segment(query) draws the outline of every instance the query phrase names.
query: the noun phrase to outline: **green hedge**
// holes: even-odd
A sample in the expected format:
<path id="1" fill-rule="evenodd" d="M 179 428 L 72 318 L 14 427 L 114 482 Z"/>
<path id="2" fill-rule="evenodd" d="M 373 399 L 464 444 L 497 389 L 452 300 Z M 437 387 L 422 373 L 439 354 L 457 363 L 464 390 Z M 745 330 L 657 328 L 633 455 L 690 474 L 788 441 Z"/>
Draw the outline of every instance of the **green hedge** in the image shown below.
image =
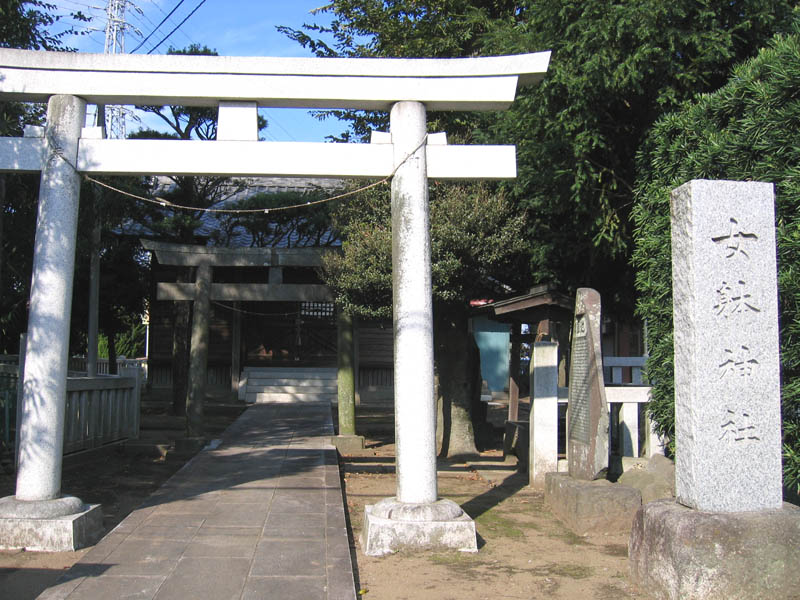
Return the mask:
<path id="1" fill-rule="evenodd" d="M 647 370 L 655 386 L 650 410 L 660 432 L 673 438 L 674 427 L 672 309 L 669 204 L 669 191 L 690 179 L 722 179 L 772 182 L 776 185 L 779 293 L 780 299 L 784 482 L 788 488 L 800 489 L 800 327 L 798 311 L 800 304 L 800 140 L 800 21 L 796 20 L 791 36 L 778 36 L 754 58 L 736 67 L 727 84 L 715 93 L 700 96 L 677 112 L 665 116 L 652 129 L 638 156 L 638 174 L 633 215 L 635 225 L 633 262 L 637 272 L 638 314 L 648 325 L 650 357 Z"/>

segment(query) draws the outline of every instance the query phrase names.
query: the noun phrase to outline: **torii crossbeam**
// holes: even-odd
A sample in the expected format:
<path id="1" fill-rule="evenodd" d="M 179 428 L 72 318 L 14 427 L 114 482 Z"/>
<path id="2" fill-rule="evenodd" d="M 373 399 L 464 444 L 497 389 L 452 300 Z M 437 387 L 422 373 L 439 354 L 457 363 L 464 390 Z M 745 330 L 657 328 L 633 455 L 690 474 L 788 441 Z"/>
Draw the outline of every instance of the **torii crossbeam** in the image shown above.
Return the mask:
<path id="1" fill-rule="evenodd" d="M 426 110 L 503 110 L 513 102 L 518 86 L 540 82 L 548 67 L 550 52 L 512 56 L 453 59 L 356 59 L 101 55 L 1 49 L 0 54 L 0 100 L 48 101 L 47 127 L 29 129 L 25 138 L 0 138 L 0 171 L 42 171 L 31 291 L 16 497 L 0 509 L 0 517 L 27 519 L 38 516 L 72 518 L 82 503 L 62 498 L 60 489 L 67 355 L 80 178 L 84 174 L 195 174 L 241 176 L 385 177 L 392 174 L 394 360 L 397 469 L 397 495 L 367 508 L 363 541 L 366 554 L 378 555 L 409 547 L 448 547 L 476 551 L 475 525 L 456 503 L 438 498 L 436 467 L 431 278 L 427 179 L 499 179 L 517 175 L 514 146 L 452 146 L 434 143 L 427 135 Z M 383 144 L 323 144 L 262 142 L 257 140 L 257 109 L 263 107 L 390 110 L 390 137 Z M 84 127 L 87 103 L 112 104 L 218 106 L 219 114 L 217 141 L 137 140 L 105 140 L 97 129 Z"/>

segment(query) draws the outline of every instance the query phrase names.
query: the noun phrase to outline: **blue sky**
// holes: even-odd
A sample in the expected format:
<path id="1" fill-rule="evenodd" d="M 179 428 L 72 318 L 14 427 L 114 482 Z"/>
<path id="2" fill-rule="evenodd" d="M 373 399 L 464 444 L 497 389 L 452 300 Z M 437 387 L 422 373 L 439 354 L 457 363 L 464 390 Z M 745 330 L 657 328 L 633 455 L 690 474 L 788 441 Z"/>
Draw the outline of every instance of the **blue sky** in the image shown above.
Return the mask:
<path id="1" fill-rule="evenodd" d="M 312 15 L 310 11 L 325 5 L 326 0 L 267 0 L 257 1 L 235 0 L 207 0 L 201 4 L 200 0 L 138 0 L 133 0 L 127 4 L 126 19 L 134 30 L 128 29 L 125 39 L 125 51 L 131 51 L 177 6 L 176 10 L 158 30 L 136 53 L 144 54 L 159 42 L 196 8 L 196 12 L 166 41 L 153 52 L 165 54 L 170 45 L 180 48 L 196 43 L 215 49 L 220 55 L 239 56 L 310 56 L 309 52 L 276 30 L 280 24 L 299 29 L 304 22 L 323 22 L 330 18 L 326 15 Z M 326 135 L 340 134 L 345 127 L 336 120 L 319 121 L 311 116 L 308 111 L 292 109 L 269 109 L 262 112 L 270 124 L 262 134 L 269 141 L 323 141 Z M 83 52 L 103 52 L 106 25 L 105 0 L 51 0 L 58 8 L 58 15 L 78 10 L 93 18 L 90 23 L 77 25 L 85 34 L 65 41 L 72 46 Z M 139 127 L 130 121 L 127 130 L 132 131 Z"/>

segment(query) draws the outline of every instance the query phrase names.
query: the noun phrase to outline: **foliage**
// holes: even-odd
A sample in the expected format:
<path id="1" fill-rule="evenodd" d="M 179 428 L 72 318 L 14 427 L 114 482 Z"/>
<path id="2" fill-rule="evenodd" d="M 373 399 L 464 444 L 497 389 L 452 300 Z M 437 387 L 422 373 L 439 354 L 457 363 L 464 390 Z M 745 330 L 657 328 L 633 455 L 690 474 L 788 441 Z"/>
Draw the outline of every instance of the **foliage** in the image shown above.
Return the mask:
<path id="1" fill-rule="evenodd" d="M 125 328 L 118 334 L 116 342 L 116 349 L 119 356 L 124 356 L 130 358 L 144 357 L 145 353 L 145 348 L 146 326 L 141 321 L 138 315 L 133 315 L 126 320 Z M 108 359 L 109 355 L 109 346 L 108 337 L 101 333 L 98 337 L 98 357 Z"/>
<path id="2" fill-rule="evenodd" d="M 785 0 L 748 0 L 735 3 L 645 0 L 630 0 L 613 4 L 599 0 L 554 0 L 549 2 L 464 0 L 395 1 L 389 0 L 336 0 L 322 9 L 334 15 L 330 26 L 309 25 L 302 31 L 283 29 L 291 37 L 322 56 L 417 56 L 436 57 L 508 54 L 553 50 L 551 65 L 543 83 L 521 90 L 511 110 L 496 114 L 437 114 L 431 116 L 431 129 L 443 129 L 460 142 L 515 143 L 518 150 L 518 178 L 506 186 L 510 200 L 528 214 L 530 249 L 530 283 L 553 283 L 569 290 L 587 284 L 603 293 L 604 305 L 626 314 L 632 305 L 632 273 L 629 267 L 632 188 L 635 175 L 635 152 L 649 127 L 661 115 L 698 92 L 713 91 L 723 84 L 732 64 L 754 54 L 760 45 L 786 22 L 792 3 Z M 370 128 L 385 126 L 385 116 L 368 113 L 334 113 L 350 120 L 352 130 L 342 137 L 364 137 Z"/>
<path id="3" fill-rule="evenodd" d="M 0 47 L 40 50 L 64 50 L 63 43 L 64 38 L 77 33 L 75 27 L 67 27 L 61 32 L 53 33 L 52 28 L 62 17 L 54 15 L 54 11 L 58 9 L 57 5 L 39 0 L 0 0 Z M 75 22 L 86 22 L 90 20 L 82 11 L 73 11 L 66 15 Z"/>
<path id="4" fill-rule="evenodd" d="M 480 139 L 518 145 L 518 178 L 509 184 L 510 197 L 529 212 L 530 238 L 536 242 L 531 252 L 531 269 L 536 280 L 554 283 L 569 289 L 585 284 L 598 289 L 613 312 L 628 314 L 632 301 L 632 272 L 629 266 L 635 154 L 648 129 L 662 113 L 668 112 L 697 93 L 713 91 L 725 82 L 731 65 L 753 54 L 784 23 L 793 3 L 782 0 L 749 0 L 733 3 L 687 0 L 630 0 L 611 4 L 598 0 L 555 0 L 547 2 L 522 2 L 514 20 L 507 20 L 488 30 L 482 52 L 487 55 L 552 50 L 551 64 L 542 84 L 521 90 L 510 110 L 497 116 Z"/>
<path id="5" fill-rule="evenodd" d="M 691 178 L 771 181 L 776 184 L 781 339 L 783 435 L 784 443 L 784 478 L 787 485 L 800 487 L 800 295 L 800 149 L 796 137 L 800 119 L 800 19 L 795 19 L 792 34 L 778 36 L 755 58 L 736 67 L 728 83 L 715 93 L 701 97 L 659 120 L 639 155 L 640 177 L 636 186 L 634 263 L 637 269 L 636 284 L 640 296 L 637 311 L 648 322 L 650 343 L 649 377 L 655 383 L 651 411 L 660 431 L 672 438 L 674 432 L 672 318 L 669 191 Z"/>
<path id="6" fill-rule="evenodd" d="M 288 191 L 275 193 L 258 193 L 245 197 L 230 205 L 237 210 L 265 209 L 261 212 L 239 213 L 228 213 L 219 217 L 220 243 L 227 246 L 238 235 L 243 232 L 253 247 L 279 247 L 328 246 L 338 243 L 338 237 L 330 228 L 331 221 L 328 203 L 324 202 L 309 210 L 304 207 L 305 204 L 322 200 L 331 195 L 321 189 L 307 192 Z M 280 209 L 295 206 L 299 208 Z"/>
<path id="7" fill-rule="evenodd" d="M 466 305 L 467 299 L 497 292 L 498 283 L 494 277 L 497 272 L 510 272 L 524 255 L 524 216 L 513 214 L 513 207 L 502 194 L 495 194 L 484 184 L 439 184 L 430 188 L 430 220 L 432 276 L 435 305 Z M 368 318 L 386 318 L 390 316 L 392 287 L 391 263 L 392 249 L 390 205 L 388 199 L 388 189 L 384 187 L 362 192 L 355 201 L 344 202 L 333 210 L 333 224 L 343 237 L 342 252 L 326 254 L 324 266 L 324 278 L 333 290 L 338 304 L 349 313 Z"/>

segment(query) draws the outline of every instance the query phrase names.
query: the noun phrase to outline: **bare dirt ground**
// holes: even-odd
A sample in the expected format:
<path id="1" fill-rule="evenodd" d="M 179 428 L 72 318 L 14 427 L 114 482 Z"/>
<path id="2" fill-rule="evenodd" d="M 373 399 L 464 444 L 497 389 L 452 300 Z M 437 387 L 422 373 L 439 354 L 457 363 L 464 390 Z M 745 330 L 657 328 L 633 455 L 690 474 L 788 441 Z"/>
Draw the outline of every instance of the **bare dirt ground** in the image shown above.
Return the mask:
<path id="1" fill-rule="evenodd" d="M 366 557 L 355 541 L 353 551 L 359 598 L 382 600 L 434 600 L 535 599 L 539 598 L 616 600 L 644 598 L 632 591 L 627 575 L 627 535 L 578 537 L 564 529 L 543 506 L 543 496 L 527 487 L 527 476 L 517 473 L 514 462 L 504 462 L 497 443 L 470 463 L 439 462 L 439 495 L 456 501 L 475 519 L 479 536 L 479 551 L 475 554 L 448 552 L 401 553 L 381 558 Z M 90 503 L 102 503 L 107 531 L 112 528 L 183 465 L 186 459 L 169 456 L 166 461 L 111 450 L 89 460 L 71 461 L 64 469 L 62 488 Z M 363 525 L 364 506 L 395 494 L 394 456 L 390 413 L 364 413 L 356 427 L 367 436 L 367 449 L 341 459 L 346 503 L 354 541 L 358 540 Z M 22 600 L 34 599 L 87 551 L 62 553 L 0 552 L 0 598 Z M 11 473 L 0 473 L 0 496 L 13 494 L 14 482 Z"/>
<path id="2" fill-rule="evenodd" d="M 454 552 L 401 553 L 379 558 L 365 556 L 356 541 L 357 585 L 363 598 L 379 600 L 461 600 L 516 599 L 531 600 L 540 598 L 613 600 L 642 598 L 632 589 L 627 576 L 627 535 L 578 537 L 560 525 L 544 507 L 542 494 L 528 488 L 526 475 L 516 473 L 513 464 L 503 463 L 501 450 L 483 452 L 480 460 L 466 464 L 439 463 L 439 495 L 456 501 L 475 519 L 479 537 L 479 551 L 475 554 Z M 368 450 L 343 459 L 346 501 L 354 538 L 358 540 L 363 524 L 364 506 L 395 494 L 395 478 L 391 464 L 393 445 L 376 440 L 368 440 Z"/>

